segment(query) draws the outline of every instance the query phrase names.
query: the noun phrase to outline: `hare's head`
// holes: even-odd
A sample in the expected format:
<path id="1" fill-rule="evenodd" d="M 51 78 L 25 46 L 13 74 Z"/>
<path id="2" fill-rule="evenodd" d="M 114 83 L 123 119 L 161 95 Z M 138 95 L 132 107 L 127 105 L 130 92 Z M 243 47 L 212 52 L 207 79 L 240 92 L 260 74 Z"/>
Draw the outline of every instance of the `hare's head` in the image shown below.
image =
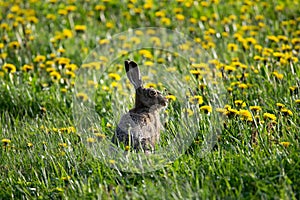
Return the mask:
<path id="1" fill-rule="evenodd" d="M 134 61 L 127 60 L 126 62 L 125 60 L 125 67 L 127 75 L 130 81 L 134 86 L 136 91 L 136 100 L 135 104 L 136 109 L 141 108 L 158 109 L 163 107 L 167 105 L 168 100 L 163 96 L 161 92 L 152 88 L 144 88 L 142 83 L 141 76 L 138 66 Z"/>

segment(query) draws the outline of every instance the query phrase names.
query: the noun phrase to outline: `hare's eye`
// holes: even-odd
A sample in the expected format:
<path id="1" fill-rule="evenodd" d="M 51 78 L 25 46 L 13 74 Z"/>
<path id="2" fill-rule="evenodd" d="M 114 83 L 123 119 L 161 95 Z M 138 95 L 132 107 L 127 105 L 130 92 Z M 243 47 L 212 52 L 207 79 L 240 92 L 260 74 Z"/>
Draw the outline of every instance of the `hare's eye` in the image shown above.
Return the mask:
<path id="1" fill-rule="evenodd" d="M 157 96 L 157 92 L 153 90 L 150 90 L 149 92 L 149 96 L 152 97 Z"/>

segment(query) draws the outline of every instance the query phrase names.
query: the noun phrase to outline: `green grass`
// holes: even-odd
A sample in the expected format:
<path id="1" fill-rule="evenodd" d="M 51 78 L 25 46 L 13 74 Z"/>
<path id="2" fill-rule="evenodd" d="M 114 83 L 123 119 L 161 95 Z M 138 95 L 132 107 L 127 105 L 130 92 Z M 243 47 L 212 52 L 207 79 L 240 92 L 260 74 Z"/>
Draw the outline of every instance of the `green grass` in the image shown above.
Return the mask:
<path id="1" fill-rule="evenodd" d="M 179 1 L 146 3 L 138 1 L 73 1 L 50 1 L 46 3 L 37 1 L 0 1 L 0 183 L 0 199 L 300 199 L 299 131 L 300 127 L 299 65 L 300 39 L 300 14 L 298 1 L 205 1 L 201 2 Z M 116 168 L 118 160 L 96 158 L 90 147 L 101 148 L 105 139 L 110 140 L 121 115 L 133 106 L 133 87 L 127 81 L 122 63 L 129 57 L 141 64 L 141 71 L 146 83 L 154 83 L 157 88 L 176 97 L 163 112 L 165 129 L 162 133 L 160 151 L 168 147 L 174 137 L 183 137 L 190 129 L 195 136 L 177 159 L 156 170 L 143 173 L 126 172 Z M 132 29 L 151 26 L 176 30 L 187 35 L 208 53 L 197 55 L 198 48 L 187 47 L 190 54 L 175 55 L 171 52 L 148 49 L 153 59 L 129 46 L 125 55 L 111 59 L 92 54 L 111 46 L 102 44 L 113 35 Z M 203 153 L 203 146 L 207 141 L 208 129 L 219 133 L 212 139 L 217 143 Z M 187 95 L 188 100 L 194 96 L 201 96 L 203 101 L 200 105 L 184 104 Z M 102 68 L 95 70 L 81 66 L 95 60 Z M 207 58 L 199 68 L 193 67 L 193 60 L 198 59 Z M 209 114 L 200 110 L 205 104 L 213 107 Z M 92 106 L 93 116 L 88 114 L 92 110 L 84 110 L 81 105 Z M 34 68 L 27 71 L 22 69 L 26 63 Z M 88 84 L 80 72 L 90 75 Z M 79 91 L 90 97 L 85 101 L 84 96 L 78 97 Z M 75 25 L 84 25 L 86 30 L 80 31 Z M 187 108 L 194 112 L 186 119 Z M 97 139 L 93 142 L 86 142 L 89 137 Z M 5 69 L 11 63 L 16 69 Z M 35 60 L 38 55 L 45 56 L 39 61 Z M 261 110 L 257 112 L 251 106 L 258 106 Z M 184 83 L 185 91 L 180 88 L 179 83 Z M 145 66 L 151 60 L 155 66 Z M 84 122 L 96 122 L 92 127 Z M 77 116 L 84 116 L 83 121 L 78 120 Z M 171 158 L 173 151 L 166 151 Z M 108 48 L 106 52 L 118 50 Z M 179 123 L 183 119 L 190 123 Z M 59 14 L 68 10 L 67 15 Z"/>

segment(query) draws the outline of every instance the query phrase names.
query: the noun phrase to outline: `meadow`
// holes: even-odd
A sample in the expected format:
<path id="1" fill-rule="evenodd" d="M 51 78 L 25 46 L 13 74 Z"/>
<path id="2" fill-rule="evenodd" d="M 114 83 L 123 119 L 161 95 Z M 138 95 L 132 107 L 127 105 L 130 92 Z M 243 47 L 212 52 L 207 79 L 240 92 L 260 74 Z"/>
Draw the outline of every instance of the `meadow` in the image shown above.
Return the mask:
<path id="1" fill-rule="evenodd" d="M 300 199 L 300 187 L 299 135 L 300 127 L 300 70 L 299 66 L 300 38 L 300 1 L 255 0 L 229 1 L 214 0 L 200 1 L 185 0 L 167 1 L 109 0 L 97 1 L 91 0 L 69 1 L 49 0 L 45 1 L 33 0 L 26 1 L 0 0 L 0 194 L 0 199 Z M 134 106 L 134 92 L 125 75 L 123 63 L 129 57 L 140 64 L 146 87 L 153 87 L 165 92 L 170 102 L 163 112 L 165 129 L 162 134 L 161 151 L 168 151 L 170 158 L 173 151 L 167 148 L 180 133 L 186 134 L 193 133 L 192 139 L 182 151 L 176 152 L 173 160 L 154 170 L 142 173 L 123 171 L 117 168 L 119 161 L 110 158 L 106 163 L 90 151 L 93 146 L 98 151 L 100 145 L 111 139 L 121 114 Z M 193 53 L 181 55 L 176 52 L 164 52 L 159 49 L 133 49 L 133 45 L 148 42 L 170 48 L 177 43 L 166 43 L 160 32 L 148 31 L 149 40 L 141 41 L 145 34 L 143 27 L 159 27 L 179 32 L 189 37 L 189 42 L 179 45 L 178 49 Z M 122 43 L 125 50 L 113 48 L 111 37 L 126 40 L 121 33 L 132 29 L 136 36 L 128 43 Z M 207 132 L 216 132 L 214 144 L 203 153 Z M 89 110 L 81 110 L 83 105 L 92 105 L 96 118 L 90 115 Z M 97 120 L 96 126 L 88 127 L 83 124 L 88 120 Z M 180 121 L 182 116 L 193 119 L 188 126 Z M 181 107 L 183 98 L 188 98 L 190 107 Z M 222 100 L 222 104 L 215 103 L 216 97 Z M 183 93 L 179 88 L 184 86 L 188 89 Z M 89 131 L 90 135 L 86 136 L 84 131 Z M 87 80 L 82 72 L 89 75 Z"/>

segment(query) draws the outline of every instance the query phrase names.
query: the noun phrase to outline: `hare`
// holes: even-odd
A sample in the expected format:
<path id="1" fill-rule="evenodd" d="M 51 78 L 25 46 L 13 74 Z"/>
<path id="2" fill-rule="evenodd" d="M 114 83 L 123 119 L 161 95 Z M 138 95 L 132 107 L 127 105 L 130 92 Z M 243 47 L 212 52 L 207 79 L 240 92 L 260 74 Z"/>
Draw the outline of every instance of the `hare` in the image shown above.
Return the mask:
<path id="1" fill-rule="evenodd" d="M 121 143 L 132 148 L 137 151 L 142 150 L 147 154 L 155 152 L 155 144 L 159 141 L 160 135 L 160 131 L 162 127 L 159 116 L 159 112 L 163 107 L 167 106 L 168 100 L 163 96 L 161 92 L 152 88 L 144 88 L 142 83 L 141 76 L 138 65 L 134 61 L 126 60 L 125 63 L 125 68 L 127 76 L 130 81 L 133 85 L 135 89 L 136 93 L 135 102 L 135 107 L 121 117 L 119 124 L 118 124 L 114 135 L 111 141 L 116 144 Z"/>

